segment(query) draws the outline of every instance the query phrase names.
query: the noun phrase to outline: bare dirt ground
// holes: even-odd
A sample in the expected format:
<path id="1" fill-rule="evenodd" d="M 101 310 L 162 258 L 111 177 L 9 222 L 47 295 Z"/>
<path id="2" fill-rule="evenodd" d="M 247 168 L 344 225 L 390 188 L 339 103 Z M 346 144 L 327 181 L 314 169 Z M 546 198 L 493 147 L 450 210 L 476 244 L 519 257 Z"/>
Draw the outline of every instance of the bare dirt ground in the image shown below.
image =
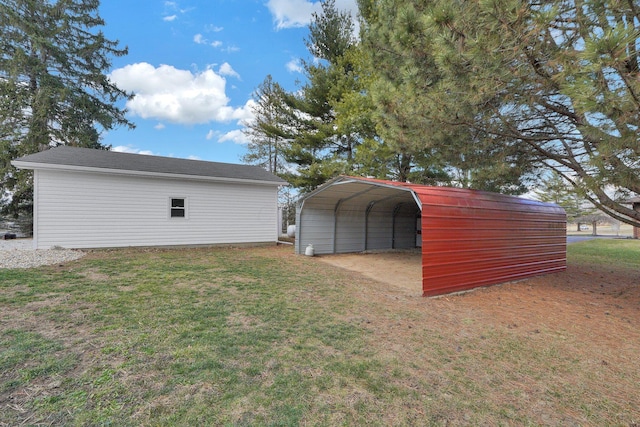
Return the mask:
<path id="1" fill-rule="evenodd" d="M 640 269 L 569 263 L 567 271 L 473 290 L 465 293 L 429 298 L 421 297 L 420 255 L 405 253 L 322 255 L 316 261 L 346 269 L 359 298 L 368 299 L 373 307 L 388 307 L 388 312 L 393 314 L 393 324 L 378 318 L 372 313 L 362 314 L 386 348 L 391 357 L 414 361 L 417 366 L 429 366 L 429 352 L 416 351 L 408 346 L 415 338 L 416 329 L 426 328 L 447 338 L 450 344 L 458 347 L 460 358 L 469 357 L 464 361 L 465 377 L 475 384 L 491 383 L 486 399 L 520 407 L 531 406 L 531 418 L 548 425 L 593 425 L 568 415 L 567 408 L 547 396 L 557 393 L 566 399 L 597 407 L 597 402 L 607 400 L 625 405 L 640 399 L 637 380 L 640 370 Z M 617 425 L 640 426 L 640 410 L 634 403 L 635 409 L 617 419 Z M 494 334 L 509 338 L 501 342 L 505 347 L 480 350 L 492 340 L 483 338 Z M 496 368 L 503 365 L 505 373 L 517 366 L 522 372 L 503 377 Z M 494 360 L 484 362 L 473 355 L 482 351 L 493 356 Z M 505 362 L 521 352 L 532 355 L 530 359 Z M 456 376 L 455 368 L 441 366 L 442 371 Z M 480 337 L 471 348 L 466 348 L 474 337 Z M 519 348 L 516 343 L 526 343 L 526 349 Z M 425 375 L 417 369 L 416 376 Z"/>
<path id="2" fill-rule="evenodd" d="M 323 262 L 352 271 L 359 273 L 367 277 L 404 290 L 411 294 L 422 295 L 422 286 L 421 253 L 417 251 L 387 251 L 371 253 L 354 253 L 318 256 L 317 259 Z"/>
<path id="3" fill-rule="evenodd" d="M 523 333 L 539 333 L 542 328 L 558 331 L 567 330 L 580 342 L 589 343 L 602 351 L 603 364 L 606 356 L 614 359 L 624 356 L 615 349 L 640 343 L 640 270 L 613 268 L 595 265 L 569 265 L 565 272 L 545 275 L 514 282 L 476 289 L 465 293 L 429 298 L 422 298 L 421 271 L 421 262 L 419 253 L 388 253 L 326 255 L 316 257 L 318 261 L 345 269 L 353 273 L 355 283 L 360 275 L 375 280 L 378 285 L 373 285 L 369 297 L 381 303 L 390 299 L 404 300 L 406 304 L 425 307 L 437 306 L 448 311 L 451 316 L 470 317 L 512 329 L 521 328 Z M 640 365 L 640 354 L 634 357 Z"/>

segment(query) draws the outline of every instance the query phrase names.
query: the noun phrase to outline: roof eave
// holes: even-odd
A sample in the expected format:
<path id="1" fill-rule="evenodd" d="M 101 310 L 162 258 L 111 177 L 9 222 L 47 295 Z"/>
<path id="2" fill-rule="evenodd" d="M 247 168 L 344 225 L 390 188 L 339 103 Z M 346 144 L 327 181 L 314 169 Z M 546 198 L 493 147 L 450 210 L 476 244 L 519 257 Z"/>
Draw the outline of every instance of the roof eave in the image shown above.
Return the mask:
<path id="1" fill-rule="evenodd" d="M 288 182 L 267 181 L 237 178 L 219 177 L 199 175 L 178 174 L 170 173 L 129 170 L 70 165 L 32 162 L 26 162 L 18 160 L 11 161 L 13 166 L 23 169 L 40 170 L 51 170 L 60 171 L 65 170 L 70 171 L 99 173 L 116 175 L 139 176 L 162 178 L 188 180 L 216 182 L 228 182 L 245 183 L 274 186 L 288 186 Z"/>

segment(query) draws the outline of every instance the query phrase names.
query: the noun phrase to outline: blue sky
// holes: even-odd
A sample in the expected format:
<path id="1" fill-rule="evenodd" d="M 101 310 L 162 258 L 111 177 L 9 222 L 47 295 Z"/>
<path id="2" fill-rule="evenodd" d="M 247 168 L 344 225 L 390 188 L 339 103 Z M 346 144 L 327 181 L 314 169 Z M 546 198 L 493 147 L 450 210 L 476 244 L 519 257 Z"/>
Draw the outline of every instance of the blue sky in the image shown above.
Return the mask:
<path id="1" fill-rule="evenodd" d="M 137 125 L 135 130 L 120 128 L 104 133 L 102 142 L 119 151 L 234 163 L 239 163 L 246 150 L 246 138 L 242 132 L 242 123 L 251 119 L 251 95 L 268 74 L 288 90 L 295 90 L 303 77 L 299 61 L 311 59 L 304 43 L 312 13 L 320 10 L 320 3 L 304 0 L 134 0 L 101 0 L 100 13 L 106 24 L 103 30 L 109 40 L 119 40 L 121 47 L 128 46 L 128 56 L 113 59 L 109 77 L 120 87 L 136 95 L 126 104 L 129 119 Z M 336 7 L 356 13 L 356 0 L 336 0 Z"/>

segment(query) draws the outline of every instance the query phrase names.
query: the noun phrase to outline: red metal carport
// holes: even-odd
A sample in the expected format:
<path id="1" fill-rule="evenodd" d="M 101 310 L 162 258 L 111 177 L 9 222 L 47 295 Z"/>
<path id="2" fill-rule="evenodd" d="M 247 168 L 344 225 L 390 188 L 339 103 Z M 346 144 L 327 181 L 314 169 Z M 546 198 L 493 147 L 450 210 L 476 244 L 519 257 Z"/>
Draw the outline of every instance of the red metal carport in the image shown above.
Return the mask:
<path id="1" fill-rule="evenodd" d="M 557 205 L 506 195 L 458 188 L 438 187 L 358 177 L 342 176 L 332 180 L 302 198 L 298 204 L 296 252 L 302 254 L 309 243 L 315 246 L 317 254 L 366 251 L 372 249 L 387 249 L 406 248 L 411 239 L 397 237 L 406 235 L 408 225 L 413 223 L 413 231 L 422 247 L 423 296 L 432 296 L 521 279 L 536 275 L 566 270 L 566 213 Z M 412 247 L 420 246 L 414 238 Z"/>

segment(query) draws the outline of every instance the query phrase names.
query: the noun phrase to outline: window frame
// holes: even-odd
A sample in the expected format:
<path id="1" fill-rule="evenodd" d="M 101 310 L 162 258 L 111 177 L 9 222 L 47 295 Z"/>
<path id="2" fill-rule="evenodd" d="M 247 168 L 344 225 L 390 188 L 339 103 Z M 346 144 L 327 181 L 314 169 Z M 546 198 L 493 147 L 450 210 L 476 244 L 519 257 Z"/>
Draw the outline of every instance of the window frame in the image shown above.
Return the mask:
<path id="1" fill-rule="evenodd" d="M 168 210 L 167 214 L 169 220 L 187 220 L 189 211 L 188 206 L 188 198 L 185 196 L 169 196 L 168 201 Z M 173 200 L 183 200 L 183 206 L 173 206 Z M 172 215 L 174 210 L 182 210 L 184 214 L 183 216 L 176 216 Z"/>

